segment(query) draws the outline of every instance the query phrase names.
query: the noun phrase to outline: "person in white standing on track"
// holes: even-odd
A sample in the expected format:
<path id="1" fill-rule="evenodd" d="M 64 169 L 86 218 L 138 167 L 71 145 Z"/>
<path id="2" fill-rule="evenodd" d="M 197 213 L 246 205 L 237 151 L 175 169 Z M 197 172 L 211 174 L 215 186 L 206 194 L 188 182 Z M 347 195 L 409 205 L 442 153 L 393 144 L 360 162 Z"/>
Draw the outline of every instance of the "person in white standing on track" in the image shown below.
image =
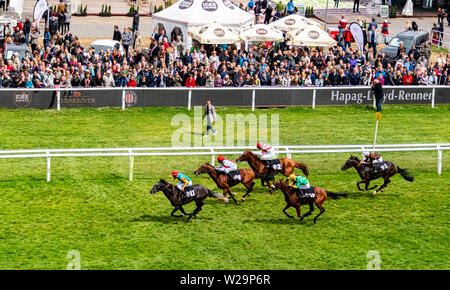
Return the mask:
<path id="1" fill-rule="evenodd" d="M 209 130 L 211 130 L 212 131 L 214 136 L 218 133 L 217 132 L 212 126 L 212 125 L 216 120 L 216 114 L 215 107 L 212 105 L 210 100 L 208 98 L 206 101 L 205 110 L 203 114 L 202 120 L 206 118 L 207 124 L 207 128 L 206 133 L 204 136 L 204 137 L 208 137 Z"/>

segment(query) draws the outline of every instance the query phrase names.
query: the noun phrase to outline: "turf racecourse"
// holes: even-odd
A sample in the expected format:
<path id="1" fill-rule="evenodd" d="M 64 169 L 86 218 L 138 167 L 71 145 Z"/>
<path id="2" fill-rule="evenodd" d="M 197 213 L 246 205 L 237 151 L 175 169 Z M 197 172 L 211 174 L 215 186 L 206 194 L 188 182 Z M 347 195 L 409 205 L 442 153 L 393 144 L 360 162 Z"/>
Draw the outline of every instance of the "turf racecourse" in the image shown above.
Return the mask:
<path id="1" fill-rule="evenodd" d="M 448 255 L 449 231 L 450 153 L 444 151 L 442 175 L 436 175 L 437 152 L 383 153 L 384 158 L 410 170 L 416 179 L 414 183 L 407 182 L 399 176 L 394 177 L 386 191 L 374 197 L 369 193 L 356 191 L 357 174 L 353 169 L 343 172 L 339 169 L 350 154 L 294 155 L 294 159 L 307 163 L 311 168 L 310 182 L 329 190 L 349 193 L 349 199 L 328 200 L 324 205 L 326 211 L 314 226 L 311 215 L 302 222 L 285 217 L 282 211 L 285 204 L 281 191 L 270 195 L 258 183 L 252 196 L 239 206 L 208 198 L 202 212 L 188 224 L 169 215 L 172 208 L 161 192 L 151 196 L 148 191 L 160 177 L 166 178 L 173 168 L 191 175 L 195 183 L 201 183 L 218 192 L 207 176 L 193 176 L 192 172 L 210 157 L 136 157 L 135 162 L 135 181 L 128 182 L 128 157 L 78 158 L 52 158 L 52 182 L 45 182 L 45 159 L 0 160 L 0 269 L 65 269 L 68 262 L 67 253 L 74 249 L 81 254 L 81 269 L 366 269 L 368 251 L 375 250 L 381 254 L 381 269 L 450 269 Z M 178 128 L 170 125 L 172 116 L 179 113 L 194 114 L 181 108 L 132 108 L 122 112 L 119 108 L 85 109 L 72 108 L 57 112 L 53 110 L 0 110 L 0 149 L 170 146 L 172 132 Z M 280 144 L 360 144 L 372 142 L 374 126 L 374 109 L 364 106 L 256 110 L 255 114 L 280 114 Z M 442 106 L 432 109 L 428 106 L 385 106 L 377 143 L 426 143 L 450 141 L 450 106 Z M 250 109 L 218 108 L 218 114 L 234 113 L 251 114 Z M 234 190 L 240 198 L 245 191 L 242 185 Z M 194 205 L 187 205 L 187 211 L 192 211 Z"/>

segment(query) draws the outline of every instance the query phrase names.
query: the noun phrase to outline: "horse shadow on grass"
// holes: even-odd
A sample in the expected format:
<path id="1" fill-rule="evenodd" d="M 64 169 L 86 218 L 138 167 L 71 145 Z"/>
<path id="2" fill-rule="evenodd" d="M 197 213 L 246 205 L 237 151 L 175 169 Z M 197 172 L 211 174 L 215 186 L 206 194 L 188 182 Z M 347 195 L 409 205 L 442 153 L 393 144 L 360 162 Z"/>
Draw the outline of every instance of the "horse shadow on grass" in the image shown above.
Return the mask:
<path id="1" fill-rule="evenodd" d="M 246 220 L 247 223 L 250 222 L 265 224 L 280 225 L 293 225 L 310 226 L 314 226 L 314 216 L 309 216 L 311 217 L 307 217 L 301 221 L 298 217 L 292 218 L 286 218 L 288 217 L 280 218 L 261 218 L 250 220 Z M 317 221 L 316 225 L 320 224 L 322 222 L 326 222 L 326 218 L 321 216 Z"/>
<path id="2" fill-rule="evenodd" d="M 148 222 L 159 223 L 170 224 L 185 223 L 188 217 L 188 216 L 181 217 L 177 217 L 162 215 L 163 216 L 155 215 L 142 215 L 142 216 L 128 220 L 131 222 Z M 212 220 L 212 218 L 201 217 L 197 216 L 198 217 L 194 217 L 190 220 L 190 224 L 192 222 L 194 222 L 197 220 Z"/>

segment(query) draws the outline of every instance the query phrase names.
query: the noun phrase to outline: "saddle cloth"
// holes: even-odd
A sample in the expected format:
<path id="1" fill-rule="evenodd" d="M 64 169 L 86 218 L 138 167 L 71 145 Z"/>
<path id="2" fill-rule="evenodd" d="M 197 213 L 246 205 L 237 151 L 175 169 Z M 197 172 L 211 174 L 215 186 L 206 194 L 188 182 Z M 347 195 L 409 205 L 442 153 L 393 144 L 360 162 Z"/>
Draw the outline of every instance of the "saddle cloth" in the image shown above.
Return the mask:
<path id="1" fill-rule="evenodd" d="M 268 164 L 270 169 L 275 170 L 281 170 L 282 168 L 281 164 L 280 159 L 274 159 L 272 160 L 267 160 Z"/>
<path id="2" fill-rule="evenodd" d="M 380 171 L 382 171 L 387 170 L 388 166 L 386 163 L 387 162 L 380 162 L 382 163 L 378 164 Z"/>
<path id="3" fill-rule="evenodd" d="M 181 195 L 185 198 L 194 197 L 195 195 L 195 191 L 193 187 L 191 185 L 190 187 L 186 187 L 183 194 Z"/>
<path id="4" fill-rule="evenodd" d="M 305 195 L 306 196 L 302 196 L 301 193 L 300 188 L 298 191 L 299 198 L 315 198 L 315 188 L 314 186 L 307 189 L 302 189 L 302 190 Z"/>
<path id="5" fill-rule="evenodd" d="M 241 177 L 240 170 L 235 170 L 233 171 L 232 171 L 228 173 L 229 181 L 233 180 L 234 181 L 241 181 Z"/>

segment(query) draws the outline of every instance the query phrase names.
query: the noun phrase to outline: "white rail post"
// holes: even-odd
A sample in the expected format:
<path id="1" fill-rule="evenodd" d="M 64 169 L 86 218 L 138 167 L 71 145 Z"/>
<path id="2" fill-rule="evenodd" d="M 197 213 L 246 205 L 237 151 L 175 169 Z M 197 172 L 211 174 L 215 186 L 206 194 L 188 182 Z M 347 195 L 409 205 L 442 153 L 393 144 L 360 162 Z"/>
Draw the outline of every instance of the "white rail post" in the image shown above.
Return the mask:
<path id="1" fill-rule="evenodd" d="M 255 111 L 255 100 L 256 98 L 255 91 L 253 88 L 252 93 L 252 111 Z"/>
<path id="2" fill-rule="evenodd" d="M 435 106 L 435 88 L 433 88 L 432 93 L 432 100 L 431 107 L 434 108 Z"/>
<path id="3" fill-rule="evenodd" d="M 57 111 L 60 111 L 60 98 L 61 100 L 60 95 L 60 90 L 58 90 L 56 91 L 57 103 Z"/>
<path id="4" fill-rule="evenodd" d="M 50 152 L 48 151 L 46 151 L 47 159 L 47 171 L 46 178 L 47 182 L 50 182 L 51 174 L 50 176 L 51 172 L 51 163 Z"/>
<path id="5" fill-rule="evenodd" d="M 287 147 L 285 147 L 286 153 L 287 158 L 292 159 L 292 153 L 291 153 L 289 148 Z"/>
<path id="6" fill-rule="evenodd" d="M 438 174 L 441 174 L 442 170 L 442 148 L 441 150 L 439 145 L 437 145 L 438 151 L 438 170 L 437 168 Z"/>
<path id="7" fill-rule="evenodd" d="M 192 90 L 189 90 L 188 93 L 188 110 L 191 110 L 191 104 L 192 94 Z"/>
<path id="8" fill-rule="evenodd" d="M 122 92 L 122 111 L 126 110 L 125 109 L 125 103 L 126 105 L 125 98 L 125 89 L 123 89 Z"/>
<path id="9" fill-rule="evenodd" d="M 215 154 L 213 154 L 211 156 L 211 165 L 214 166 L 215 162 Z M 213 148 L 210 148 L 210 151 L 213 153 L 215 152 Z"/>
<path id="10" fill-rule="evenodd" d="M 313 92 L 312 105 L 312 109 L 315 109 L 316 105 L 316 91 L 318 90 L 314 89 Z"/>
<path id="11" fill-rule="evenodd" d="M 132 150 L 129 150 L 130 155 L 129 156 L 129 181 L 133 181 L 133 176 L 134 160 L 134 156 Z"/>

